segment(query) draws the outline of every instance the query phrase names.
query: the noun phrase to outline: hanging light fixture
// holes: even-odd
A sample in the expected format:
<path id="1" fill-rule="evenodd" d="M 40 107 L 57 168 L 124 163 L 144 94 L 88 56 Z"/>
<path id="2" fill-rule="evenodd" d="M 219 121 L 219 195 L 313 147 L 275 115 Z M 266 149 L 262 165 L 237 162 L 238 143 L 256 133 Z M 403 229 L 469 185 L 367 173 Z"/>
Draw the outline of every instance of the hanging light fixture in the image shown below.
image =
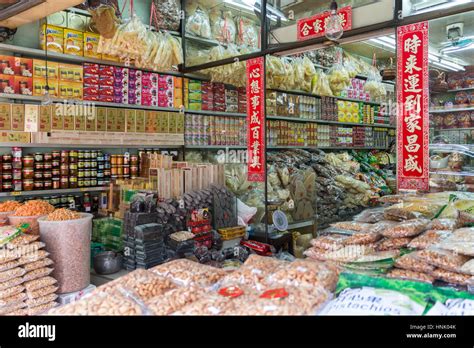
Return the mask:
<path id="1" fill-rule="evenodd" d="M 325 28 L 325 33 L 326 37 L 330 40 L 335 41 L 341 38 L 343 34 L 343 28 L 341 19 L 337 12 L 338 5 L 336 1 L 332 1 L 330 7 L 330 15 L 328 18 Z"/>

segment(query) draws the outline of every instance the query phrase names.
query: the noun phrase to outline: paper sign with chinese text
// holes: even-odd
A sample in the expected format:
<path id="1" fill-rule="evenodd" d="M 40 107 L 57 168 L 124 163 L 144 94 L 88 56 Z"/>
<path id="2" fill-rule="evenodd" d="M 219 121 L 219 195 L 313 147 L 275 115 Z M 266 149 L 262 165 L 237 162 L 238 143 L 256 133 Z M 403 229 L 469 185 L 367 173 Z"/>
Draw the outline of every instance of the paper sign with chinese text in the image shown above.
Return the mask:
<path id="1" fill-rule="evenodd" d="M 326 23 L 330 15 L 330 11 L 327 11 L 308 18 L 304 18 L 297 21 L 297 39 L 298 41 L 324 36 Z M 337 12 L 341 19 L 344 31 L 352 29 L 352 10 L 351 6 L 347 6 L 338 10 Z"/>
<path id="2" fill-rule="evenodd" d="M 399 190 L 416 190 L 427 191 L 429 187 L 429 121 L 428 108 L 429 104 L 428 45 L 428 22 L 422 22 L 397 28 L 397 71 L 397 102 L 398 106 L 397 123 L 397 181 Z"/>
<path id="3" fill-rule="evenodd" d="M 258 58 L 252 59 L 246 61 L 247 84 L 247 134 L 248 168 L 248 180 L 255 182 L 263 182 L 265 179 L 265 135 L 264 102 L 264 62 L 262 57 Z"/>

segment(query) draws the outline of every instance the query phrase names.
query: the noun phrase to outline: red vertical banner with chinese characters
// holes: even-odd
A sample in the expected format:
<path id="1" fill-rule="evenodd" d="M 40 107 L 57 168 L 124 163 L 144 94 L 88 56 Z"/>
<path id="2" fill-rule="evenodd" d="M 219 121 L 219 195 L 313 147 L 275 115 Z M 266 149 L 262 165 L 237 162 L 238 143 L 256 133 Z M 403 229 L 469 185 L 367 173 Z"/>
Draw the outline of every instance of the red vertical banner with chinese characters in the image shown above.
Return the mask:
<path id="1" fill-rule="evenodd" d="M 428 22 L 421 22 L 400 27 L 397 30 L 397 102 L 398 106 L 397 123 L 397 174 L 398 190 L 418 190 L 425 191 L 429 190 L 429 104 L 428 37 Z"/>
<path id="2" fill-rule="evenodd" d="M 325 34 L 326 23 L 330 17 L 331 11 L 326 11 L 307 18 L 305 18 L 298 20 L 297 25 L 297 40 L 299 41 L 324 36 Z M 350 30 L 352 27 L 352 10 L 351 6 L 347 6 L 342 8 L 337 11 L 338 16 L 341 18 L 341 23 L 344 31 Z"/>
<path id="3" fill-rule="evenodd" d="M 265 182 L 265 144 L 264 89 L 264 61 L 262 56 L 258 58 L 252 59 L 246 61 L 247 86 L 247 140 L 248 162 L 248 180 L 255 182 Z"/>

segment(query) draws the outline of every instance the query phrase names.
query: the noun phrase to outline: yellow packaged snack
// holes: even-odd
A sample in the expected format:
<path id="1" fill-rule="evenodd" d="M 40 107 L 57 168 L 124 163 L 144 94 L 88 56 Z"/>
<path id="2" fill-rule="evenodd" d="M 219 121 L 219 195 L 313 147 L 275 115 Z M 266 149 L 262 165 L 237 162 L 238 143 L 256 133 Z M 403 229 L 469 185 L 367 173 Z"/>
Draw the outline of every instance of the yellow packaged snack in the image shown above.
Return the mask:
<path id="1" fill-rule="evenodd" d="M 82 32 L 70 29 L 64 29 L 64 53 L 73 55 L 82 56 L 84 55 L 84 36 Z"/>
<path id="2" fill-rule="evenodd" d="M 101 54 L 97 52 L 99 40 L 100 40 L 100 35 L 86 32 L 85 34 L 84 32 L 84 56 L 87 57 L 99 59 L 102 59 L 102 54 Z"/>
<path id="3" fill-rule="evenodd" d="M 64 29 L 59 27 L 44 24 L 41 28 L 40 35 L 40 46 L 43 51 L 47 46 L 47 50 L 59 53 L 64 53 Z"/>
<path id="4" fill-rule="evenodd" d="M 75 82 L 79 83 L 83 81 L 83 69 L 81 65 L 63 64 L 62 62 L 59 66 L 59 77 L 60 81 L 66 81 Z"/>

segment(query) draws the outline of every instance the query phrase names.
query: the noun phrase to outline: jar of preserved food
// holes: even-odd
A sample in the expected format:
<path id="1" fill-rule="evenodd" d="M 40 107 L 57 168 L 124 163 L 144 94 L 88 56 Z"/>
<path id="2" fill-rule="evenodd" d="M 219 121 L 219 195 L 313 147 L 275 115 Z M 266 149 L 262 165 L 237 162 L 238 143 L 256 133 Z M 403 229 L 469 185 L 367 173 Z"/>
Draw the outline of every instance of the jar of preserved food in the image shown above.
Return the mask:
<path id="1" fill-rule="evenodd" d="M 52 189 L 52 181 L 50 180 L 46 180 L 42 183 L 44 183 L 44 188 L 45 190 L 49 190 Z"/>
<path id="2" fill-rule="evenodd" d="M 78 186 L 78 180 L 77 176 L 70 176 L 69 179 L 69 187 L 72 188 L 77 188 Z"/>
<path id="3" fill-rule="evenodd" d="M 111 155 L 111 158 L 110 163 L 113 165 L 117 165 L 118 160 L 118 156 L 116 155 Z"/>
<path id="4" fill-rule="evenodd" d="M 2 175 L 2 181 L 9 181 L 13 180 L 13 174 L 10 172 L 3 172 Z"/>
<path id="5" fill-rule="evenodd" d="M 20 178 L 20 180 L 13 180 L 13 191 L 18 192 L 22 191 L 23 187 L 23 185 L 22 187 L 23 182 Z"/>
<path id="6" fill-rule="evenodd" d="M 56 178 L 58 177 L 52 179 L 53 189 L 60 189 L 61 185 L 60 182 L 60 178 Z"/>
<path id="7" fill-rule="evenodd" d="M 13 155 L 13 157 L 21 158 L 22 156 L 22 148 L 20 147 L 12 147 L 12 155 L 6 154 L 7 155 L 3 155 L 3 161 L 11 161 Z"/>
<path id="8" fill-rule="evenodd" d="M 130 175 L 130 167 L 128 166 L 124 166 L 123 169 L 123 175 L 126 176 Z"/>
<path id="9" fill-rule="evenodd" d="M 100 170 L 97 170 L 96 175 L 97 178 L 104 178 L 104 171 Z"/>
<path id="10" fill-rule="evenodd" d="M 86 160 L 91 158 L 91 151 L 84 151 L 84 159 L 86 159 Z"/>
<path id="11" fill-rule="evenodd" d="M 43 172 L 37 171 L 35 171 L 34 174 L 34 179 L 37 180 L 42 180 L 43 178 Z"/>
<path id="12" fill-rule="evenodd" d="M 44 184 L 43 181 L 34 181 L 34 190 L 42 190 L 44 188 Z"/>
<path id="13" fill-rule="evenodd" d="M 96 160 L 98 156 L 98 154 L 97 150 L 92 150 L 91 153 L 90 158 Z"/>
<path id="14" fill-rule="evenodd" d="M 43 178 L 46 179 L 52 179 L 53 176 L 51 171 L 44 171 L 43 174 Z"/>
<path id="15" fill-rule="evenodd" d="M 61 173 L 60 169 L 57 168 L 53 168 L 55 169 L 52 169 L 51 174 L 52 172 L 53 177 L 58 177 L 62 174 Z"/>
<path id="16" fill-rule="evenodd" d="M 104 170 L 105 167 L 103 162 L 98 162 L 97 167 L 98 170 Z"/>
<path id="17" fill-rule="evenodd" d="M 82 178 L 78 178 L 78 187 L 80 188 L 84 187 L 84 179 Z"/>
<path id="18" fill-rule="evenodd" d="M 43 153 L 38 152 L 34 154 L 34 160 L 37 162 L 42 162 L 44 161 L 44 157 Z"/>
<path id="19" fill-rule="evenodd" d="M 24 179 L 33 179 L 34 175 L 34 169 L 30 168 L 24 168 L 22 171 L 23 180 Z M 8 178 L 5 178 L 3 175 L 3 179 L 5 180 L 8 180 Z"/>
<path id="20" fill-rule="evenodd" d="M 12 173 L 13 179 L 14 180 L 21 180 L 22 178 L 22 169 L 13 169 Z"/>
<path id="21" fill-rule="evenodd" d="M 12 164 L 10 163 L 5 162 L 3 163 L 2 164 L 2 171 L 5 172 L 10 172 L 12 169 Z"/>
<path id="22" fill-rule="evenodd" d="M 69 177 L 65 176 L 62 176 L 60 180 L 60 185 L 61 189 L 65 189 L 69 188 Z"/>
<path id="23" fill-rule="evenodd" d="M 30 155 L 28 155 L 23 157 L 23 167 L 33 167 L 34 165 L 34 157 Z"/>
<path id="24" fill-rule="evenodd" d="M 44 161 L 51 162 L 53 158 L 52 155 L 52 153 L 44 153 Z"/>
<path id="25" fill-rule="evenodd" d="M 122 165 L 124 164 L 124 156 L 122 155 L 118 155 L 117 158 L 117 165 L 121 166 Z"/>
<path id="26" fill-rule="evenodd" d="M 60 160 L 54 159 L 53 159 L 51 163 L 52 163 L 52 167 L 55 168 L 59 168 L 61 164 Z"/>
<path id="27" fill-rule="evenodd" d="M 26 191 L 32 191 L 34 188 L 34 180 L 32 179 L 23 179 L 23 190 Z"/>
<path id="28" fill-rule="evenodd" d="M 61 176 L 65 176 L 69 175 L 69 165 L 65 163 L 64 162 L 61 166 L 60 170 Z"/>
<path id="29" fill-rule="evenodd" d="M 96 187 L 97 185 L 97 180 L 96 178 L 92 178 L 90 181 L 90 186 L 92 187 Z"/>
<path id="30" fill-rule="evenodd" d="M 12 155 L 8 154 L 3 154 L 2 157 L 2 162 L 11 162 L 12 160 Z"/>
<path id="31" fill-rule="evenodd" d="M 62 150 L 61 153 L 61 163 L 68 163 L 69 161 L 69 151 L 65 150 Z"/>
<path id="32" fill-rule="evenodd" d="M 52 151 L 52 158 L 53 160 L 57 159 L 55 160 L 60 160 L 61 156 L 61 152 L 59 151 Z"/>
<path id="33" fill-rule="evenodd" d="M 43 169 L 46 170 L 51 170 L 52 168 L 52 163 L 50 162 L 44 162 L 43 165 Z"/>
<path id="34" fill-rule="evenodd" d="M 90 187 L 91 185 L 91 183 L 89 178 L 85 178 L 83 182 L 84 182 L 84 187 Z"/>
<path id="35" fill-rule="evenodd" d="M 37 170 L 42 171 L 44 168 L 44 163 L 42 162 L 36 162 L 34 165 L 35 170 Z"/>
<path id="36" fill-rule="evenodd" d="M 12 190 L 13 186 L 11 181 L 3 181 L 2 184 L 2 191 L 8 192 Z"/>

